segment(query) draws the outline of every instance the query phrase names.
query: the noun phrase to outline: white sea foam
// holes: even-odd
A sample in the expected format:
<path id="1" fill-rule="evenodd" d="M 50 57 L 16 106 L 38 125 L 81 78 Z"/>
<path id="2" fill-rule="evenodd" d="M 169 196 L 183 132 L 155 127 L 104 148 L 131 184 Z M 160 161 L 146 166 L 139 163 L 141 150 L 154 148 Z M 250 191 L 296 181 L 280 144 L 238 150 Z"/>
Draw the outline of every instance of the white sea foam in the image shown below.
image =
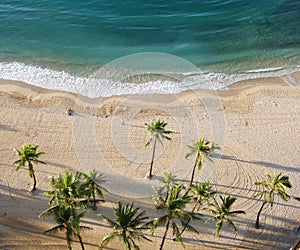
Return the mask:
<path id="1" fill-rule="evenodd" d="M 266 72 L 270 72 L 279 70 L 283 70 L 285 68 L 279 67 L 275 67 L 273 68 L 269 68 L 257 69 L 245 71 L 248 73 L 255 73 Z"/>
<path id="2" fill-rule="evenodd" d="M 57 71 L 37 66 L 32 66 L 17 62 L 5 63 L 0 63 L 0 78 L 4 79 L 21 81 L 33 85 L 49 89 L 60 90 L 76 93 L 91 97 L 101 97 L 126 94 L 144 94 L 157 93 L 166 94 L 177 93 L 191 89 L 219 89 L 226 88 L 235 83 L 244 80 L 260 78 L 286 75 L 300 70 L 300 66 L 284 69 L 278 68 L 274 69 L 256 70 L 250 72 L 233 74 L 213 73 L 195 72 L 197 71 L 180 73 L 185 79 L 178 81 L 174 81 L 166 79 L 162 80 L 148 81 L 144 83 L 135 83 L 120 81 L 107 77 L 110 73 L 106 74 L 106 78 L 84 77 L 76 77 L 64 71 Z"/>

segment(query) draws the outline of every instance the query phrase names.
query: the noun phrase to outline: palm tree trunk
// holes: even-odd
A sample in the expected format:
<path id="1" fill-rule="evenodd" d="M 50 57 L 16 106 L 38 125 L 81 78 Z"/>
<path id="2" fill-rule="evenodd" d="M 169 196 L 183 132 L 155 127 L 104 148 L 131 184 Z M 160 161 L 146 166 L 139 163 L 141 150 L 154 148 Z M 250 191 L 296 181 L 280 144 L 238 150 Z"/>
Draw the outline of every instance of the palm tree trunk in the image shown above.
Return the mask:
<path id="1" fill-rule="evenodd" d="M 82 250 L 85 250 L 84 246 L 81 235 L 77 234 L 77 236 L 79 240 L 81 247 Z"/>
<path id="2" fill-rule="evenodd" d="M 258 229 L 260 227 L 259 222 L 259 218 L 262 211 L 266 203 L 266 201 L 264 200 L 261 207 L 260 208 L 258 212 L 255 225 L 256 229 Z"/>
<path id="3" fill-rule="evenodd" d="M 131 245 L 129 239 L 130 241 L 130 236 L 127 236 L 126 231 L 128 230 L 124 229 L 122 231 L 122 238 L 123 242 L 125 245 L 126 250 L 131 250 Z"/>
<path id="4" fill-rule="evenodd" d="M 190 187 L 193 183 L 194 177 L 197 165 L 198 161 L 197 163 L 198 156 L 199 158 L 199 154 L 198 152 L 197 156 L 193 169 L 191 178 L 190 183 Z"/>
<path id="5" fill-rule="evenodd" d="M 68 250 L 72 250 L 71 244 L 70 240 L 67 240 L 67 242 Z"/>
<path id="6" fill-rule="evenodd" d="M 183 234 L 191 220 L 190 216 L 185 224 L 184 228 L 182 230 L 179 235 L 181 236 Z M 191 212 L 193 214 L 197 206 L 197 202 L 199 201 L 197 201 L 193 208 Z"/>
<path id="7" fill-rule="evenodd" d="M 162 239 L 162 242 L 161 242 L 159 250 L 162 250 L 163 248 L 164 243 L 166 238 L 170 223 L 170 219 L 169 216 L 167 220 L 165 232 Z"/>
<path id="8" fill-rule="evenodd" d="M 31 192 L 33 192 L 36 188 L 36 177 L 34 173 L 32 174 L 33 178 L 33 186 L 30 191 Z"/>
<path id="9" fill-rule="evenodd" d="M 152 170 L 154 161 L 156 146 L 156 140 L 154 140 L 153 149 L 152 157 L 150 167 L 149 178 L 152 178 Z"/>
<path id="10" fill-rule="evenodd" d="M 69 235 L 68 234 L 68 229 L 66 232 L 66 238 L 67 242 L 68 250 L 72 250 L 71 243 L 71 239 Z"/>
<path id="11" fill-rule="evenodd" d="M 92 193 L 93 197 L 93 202 L 94 208 L 92 209 L 96 210 L 97 208 L 96 203 L 95 192 L 95 188 L 93 191 L 93 195 Z"/>
<path id="12" fill-rule="evenodd" d="M 167 190 L 166 195 L 164 202 L 167 202 L 169 195 L 169 190 Z"/>

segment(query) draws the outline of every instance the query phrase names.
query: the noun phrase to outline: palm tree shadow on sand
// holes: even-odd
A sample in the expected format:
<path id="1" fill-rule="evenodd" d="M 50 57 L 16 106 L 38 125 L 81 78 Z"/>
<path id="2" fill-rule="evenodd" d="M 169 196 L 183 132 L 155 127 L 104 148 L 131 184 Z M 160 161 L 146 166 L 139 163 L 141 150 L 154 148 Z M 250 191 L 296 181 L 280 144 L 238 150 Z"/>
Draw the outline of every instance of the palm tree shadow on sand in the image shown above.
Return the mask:
<path id="1" fill-rule="evenodd" d="M 0 124 L 0 130 L 13 131 L 17 131 L 17 130 L 11 127 L 11 126 Z"/>
<path id="2" fill-rule="evenodd" d="M 300 169 L 298 168 L 293 168 L 289 167 L 279 164 L 263 161 L 255 161 L 243 160 L 236 157 L 235 156 L 225 155 L 224 154 L 222 155 L 215 153 L 215 155 L 221 159 L 226 160 L 238 161 L 239 162 L 252 164 L 259 165 L 271 168 L 274 168 L 278 170 L 286 171 L 291 172 L 289 171 L 296 172 L 300 172 Z"/>

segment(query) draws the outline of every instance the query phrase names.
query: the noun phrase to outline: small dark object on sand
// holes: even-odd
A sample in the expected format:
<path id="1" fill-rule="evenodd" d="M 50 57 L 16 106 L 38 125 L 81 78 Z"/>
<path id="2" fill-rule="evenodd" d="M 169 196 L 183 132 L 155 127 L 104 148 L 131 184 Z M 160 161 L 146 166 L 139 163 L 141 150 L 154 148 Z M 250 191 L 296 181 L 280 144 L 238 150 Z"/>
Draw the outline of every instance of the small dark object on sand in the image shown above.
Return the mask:
<path id="1" fill-rule="evenodd" d="M 71 109 L 67 109 L 66 111 L 66 115 L 67 113 L 70 117 L 73 113 L 73 110 Z"/>

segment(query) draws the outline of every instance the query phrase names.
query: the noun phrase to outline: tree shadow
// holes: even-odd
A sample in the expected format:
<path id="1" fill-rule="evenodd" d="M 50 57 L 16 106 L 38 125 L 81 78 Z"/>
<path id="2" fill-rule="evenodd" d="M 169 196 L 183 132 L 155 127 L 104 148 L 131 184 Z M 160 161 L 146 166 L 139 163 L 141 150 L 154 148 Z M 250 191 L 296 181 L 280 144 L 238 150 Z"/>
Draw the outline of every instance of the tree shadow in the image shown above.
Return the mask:
<path id="1" fill-rule="evenodd" d="M 15 129 L 10 126 L 5 125 L 1 124 L 0 125 L 0 130 L 13 131 L 19 131 Z"/>
<path id="2" fill-rule="evenodd" d="M 36 197 L 40 197 L 39 200 L 46 200 L 47 198 L 44 194 L 45 190 L 40 189 L 37 187 L 35 191 L 31 192 L 29 190 L 23 189 L 19 189 L 10 187 L 9 183 L 6 184 L 8 185 L 4 185 L 0 184 L 0 197 L 4 198 L 6 200 L 12 200 L 17 201 L 18 199 L 35 200 Z"/>
<path id="3" fill-rule="evenodd" d="M 224 247 L 227 247 L 231 249 L 247 249 L 251 250 L 254 248 L 252 247 L 246 247 L 248 246 L 243 247 L 239 245 L 235 244 L 226 243 L 222 242 L 218 242 L 215 240 L 211 240 L 213 241 L 199 239 L 189 238 L 183 238 L 184 242 L 189 244 L 202 246 L 203 244 L 203 247 L 207 247 L 215 249 L 224 249 Z M 264 244 L 261 244 L 260 243 L 261 247 L 263 247 Z"/>
<path id="4" fill-rule="evenodd" d="M 257 249 L 257 245 L 260 244 L 256 241 L 261 241 L 265 242 L 266 249 L 289 249 L 293 244 L 297 238 L 296 234 L 292 233 L 288 233 L 290 232 L 287 228 L 283 227 L 267 225 L 266 225 L 257 230 L 254 226 L 249 227 L 247 231 L 246 231 L 242 240 L 241 244 L 246 245 L 252 246 L 255 249 Z M 251 243 L 251 238 L 252 239 L 258 243 L 252 242 Z M 278 240 L 280 239 L 285 239 L 283 240 Z"/>
<path id="5" fill-rule="evenodd" d="M 62 233 L 56 234 L 48 234 L 44 233 L 44 230 L 48 230 L 50 228 L 46 228 L 42 224 L 34 223 L 28 221 L 24 218 L 20 218 L 7 216 L 2 216 L 1 218 L 0 216 L 0 221 L 1 225 L 9 228 L 10 230 L 9 231 L 13 230 L 15 235 L 16 234 L 22 234 L 28 235 L 30 238 L 34 236 L 35 242 L 31 242 L 34 244 L 39 244 L 39 242 L 52 242 L 54 247 L 54 245 L 58 247 L 66 247 L 66 240 Z M 98 245 L 92 243 L 86 242 L 84 238 L 83 237 L 84 244 L 85 246 L 98 247 Z M 79 240 L 75 239 L 73 241 L 72 239 L 72 244 L 77 243 L 75 244 L 79 244 Z M 9 241 L 8 243 L 7 241 L 6 245 L 10 245 Z M 13 242 L 14 246 L 18 242 Z M 51 244 L 47 244 L 47 246 L 51 246 Z M 85 238 L 88 235 L 84 235 Z M 5 240 L 5 238 L 2 239 Z"/>
<path id="6" fill-rule="evenodd" d="M 68 170 L 69 169 L 72 167 L 63 164 L 51 162 L 52 161 L 44 161 L 48 164 L 46 165 L 58 167 L 64 169 Z"/>
<path id="7" fill-rule="evenodd" d="M 285 166 L 278 164 L 262 161 L 253 161 L 243 160 L 233 156 L 227 155 L 223 155 L 217 154 L 221 159 L 228 160 L 237 161 L 239 162 L 252 164 L 259 165 L 267 167 L 269 167 L 284 171 L 291 172 L 300 172 L 300 168 L 293 168 Z"/>

